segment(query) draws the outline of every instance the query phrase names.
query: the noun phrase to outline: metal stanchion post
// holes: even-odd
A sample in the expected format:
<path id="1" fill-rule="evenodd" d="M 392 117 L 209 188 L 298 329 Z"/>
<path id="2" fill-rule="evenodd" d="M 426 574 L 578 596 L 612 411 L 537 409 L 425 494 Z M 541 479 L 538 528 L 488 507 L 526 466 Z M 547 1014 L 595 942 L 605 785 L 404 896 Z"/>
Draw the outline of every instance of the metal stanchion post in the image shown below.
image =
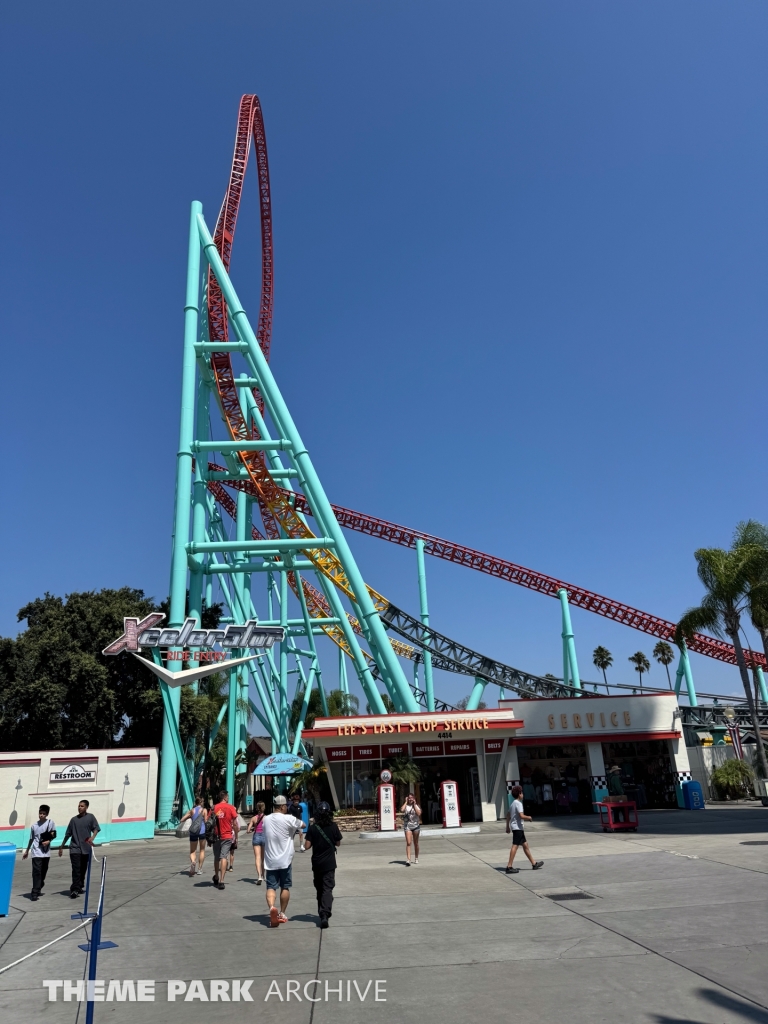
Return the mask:
<path id="1" fill-rule="evenodd" d="M 90 942 L 78 945 L 81 949 L 92 954 L 91 960 L 95 965 L 95 956 L 93 955 L 96 950 L 112 948 L 117 948 L 118 944 L 109 940 L 101 941 L 101 936 L 105 887 L 106 875 L 106 863 L 107 859 L 105 855 L 102 862 L 102 870 L 101 887 L 97 912 L 94 916 L 92 933 Z"/>

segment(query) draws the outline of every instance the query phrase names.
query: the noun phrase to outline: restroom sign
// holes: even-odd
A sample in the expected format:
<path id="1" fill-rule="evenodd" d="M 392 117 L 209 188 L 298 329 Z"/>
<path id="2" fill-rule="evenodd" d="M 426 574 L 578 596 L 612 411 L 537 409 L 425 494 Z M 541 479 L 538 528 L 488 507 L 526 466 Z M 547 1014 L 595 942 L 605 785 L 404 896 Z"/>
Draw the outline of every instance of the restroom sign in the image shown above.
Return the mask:
<path id="1" fill-rule="evenodd" d="M 49 778 L 50 783 L 59 782 L 94 782 L 96 779 L 96 771 L 84 768 L 82 765 L 73 763 L 65 767 L 60 771 L 51 771 Z"/>

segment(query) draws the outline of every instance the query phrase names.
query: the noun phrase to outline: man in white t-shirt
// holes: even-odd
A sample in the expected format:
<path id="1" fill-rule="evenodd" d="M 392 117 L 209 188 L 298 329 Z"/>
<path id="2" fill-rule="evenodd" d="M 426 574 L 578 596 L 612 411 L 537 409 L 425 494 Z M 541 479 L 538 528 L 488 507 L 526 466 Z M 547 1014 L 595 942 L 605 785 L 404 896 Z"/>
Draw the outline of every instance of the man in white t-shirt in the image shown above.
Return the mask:
<path id="1" fill-rule="evenodd" d="M 522 788 L 518 784 L 511 789 L 512 802 L 506 817 L 506 832 L 512 834 L 512 843 L 506 873 L 510 874 L 519 873 L 519 868 L 512 867 L 518 847 L 522 846 L 524 852 L 534 870 L 542 868 L 544 861 L 535 861 L 529 849 L 524 830 L 523 822 L 532 820 L 531 816 L 523 814 Z"/>
<path id="2" fill-rule="evenodd" d="M 266 898 L 270 913 L 270 926 L 275 927 L 288 921 L 285 911 L 288 905 L 292 883 L 292 861 L 294 853 L 294 836 L 305 828 L 302 820 L 286 813 L 288 804 L 284 795 L 277 795 L 273 802 L 273 813 L 263 819 L 264 846 L 264 860 L 267 887 Z M 278 889 L 280 893 L 280 911 L 275 905 Z"/>

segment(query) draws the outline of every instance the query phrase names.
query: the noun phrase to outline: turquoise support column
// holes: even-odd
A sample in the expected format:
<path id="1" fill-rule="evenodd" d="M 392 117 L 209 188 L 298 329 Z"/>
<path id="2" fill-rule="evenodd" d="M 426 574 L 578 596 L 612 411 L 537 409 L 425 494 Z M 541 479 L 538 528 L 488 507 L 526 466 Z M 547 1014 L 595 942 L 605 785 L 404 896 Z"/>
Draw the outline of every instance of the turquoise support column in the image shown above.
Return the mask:
<path id="1" fill-rule="evenodd" d="M 757 666 L 756 670 L 760 693 L 760 698 L 763 703 L 768 704 L 768 689 L 766 686 L 766 681 L 764 677 L 762 666 Z"/>
<path id="2" fill-rule="evenodd" d="M 474 685 L 465 710 L 470 711 L 477 710 L 480 704 L 487 681 L 479 677 L 475 677 Z"/>
<path id="3" fill-rule="evenodd" d="M 194 346 L 197 340 L 199 316 L 200 246 L 197 223 L 202 211 L 202 204 L 193 201 L 191 211 L 185 307 L 180 430 L 176 472 L 174 534 L 172 560 L 169 626 L 181 627 L 186 614 L 187 576 L 188 561 L 186 546 L 189 541 L 192 494 L 192 473 L 195 418 L 195 404 L 196 355 Z M 169 689 L 165 706 L 160 767 L 158 803 L 158 823 L 167 824 L 173 820 L 173 805 L 176 791 L 177 771 L 173 731 L 178 731 L 181 690 L 176 687 Z M 183 663 L 174 660 L 169 667 L 176 671 L 182 670 Z M 173 720 L 173 728 L 167 720 L 169 714 Z"/>
<path id="4" fill-rule="evenodd" d="M 281 739 L 280 752 L 289 752 L 287 727 L 289 715 L 288 700 L 288 642 L 287 631 L 288 609 L 288 592 L 287 573 L 283 570 L 280 574 L 280 622 L 286 631 L 285 639 L 280 645 L 280 708 L 279 723 L 281 731 Z"/>
<path id="5" fill-rule="evenodd" d="M 566 589 L 562 588 L 558 591 L 562 612 L 562 636 L 564 643 L 564 648 L 569 670 L 569 680 L 572 687 L 577 690 L 581 691 L 581 682 L 578 668 L 574 636 L 572 627 Z"/>
<path id="6" fill-rule="evenodd" d="M 317 681 L 323 715 L 327 717 L 329 713 L 327 700 L 322 683 L 319 668 L 319 659 L 312 630 L 312 625 L 307 605 L 301 577 L 299 571 L 294 571 L 297 593 L 302 612 L 302 616 L 308 645 L 313 657 L 313 666 Z M 287 553 L 285 557 L 286 565 L 289 560 Z"/>
<path id="7" fill-rule="evenodd" d="M 421 621 L 425 626 L 429 626 L 429 616 L 424 555 L 424 543 L 423 539 L 416 539 L 417 566 Z M 434 713 L 435 707 L 433 672 L 431 652 L 425 649 L 423 653 L 425 689 L 428 710 Z"/>
<path id="8" fill-rule="evenodd" d="M 685 678 L 690 707 L 697 707 L 698 703 L 687 648 L 684 643 L 680 650 L 680 659 L 676 679 L 676 693 L 679 698 L 680 682 L 681 675 Z"/>
<path id="9" fill-rule="evenodd" d="M 338 674 L 339 676 L 339 687 L 344 694 L 349 694 L 349 688 L 346 663 L 346 656 L 344 650 L 340 647 L 338 648 L 339 664 Z"/>
<path id="10" fill-rule="evenodd" d="M 229 670 L 229 683 L 227 725 L 227 747 L 226 786 L 229 800 L 233 803 L 235 796 L 235 772 L 234 768 L 238 737 L 238 726 L 237 703 L 238 693 L 237 668 Z"/>
<path id="11" fill-rule="evenodd" d="M 247 347 L 247 357 L 257 379 L 266 405 L 281 436 L 289 442 L 293 461 L 299 473 L 299 481 L 310 502 L 316 520 L 321 528 L 321 533 L 332 540 L 336 556 L 340 561 L 361 613 L 360 624 L 385 677 L 389 677 L 396 690 L 403 710 L 409 713 L 418 712 L 418 706 L 412 693 L 350 549 L 343 531 L 336 519 L 314 466 L 250 324 L 202 216 L 197 216 L 197 223 L 204 252 L 226 300 L 231 321 L 238 337 Z"/>

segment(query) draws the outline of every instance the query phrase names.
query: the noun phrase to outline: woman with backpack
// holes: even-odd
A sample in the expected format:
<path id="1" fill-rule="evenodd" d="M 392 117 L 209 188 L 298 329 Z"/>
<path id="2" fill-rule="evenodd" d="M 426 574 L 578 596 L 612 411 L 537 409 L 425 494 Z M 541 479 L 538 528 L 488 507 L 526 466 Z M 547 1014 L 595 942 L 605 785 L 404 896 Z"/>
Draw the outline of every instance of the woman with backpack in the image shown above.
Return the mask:
<path id="1" fill-rule="evenodd" d="M 329 927 L 329 919 L 332 915 L 333 891 L 335 885 L 336 851 L 342 839 L 342 835 L 338 827 L 333 821 L 331 807 L 325 802 L 320 802 L 316 808 L 314 818 L 307 831 L 305 839 L 305 849 L 312 851 L 312 862 L 313 880 L 317 895 L 320 927 L 324 929 Z"/>
<path id="2" fill-rule="evenodd" d="M 195 806 L 185 813 L 181 819 L 182 824 L 187 818 L 191 819 L 188 835 L 190 843 L 190 866 L 189 873 L 190 877 L 201 874 L 205 858 L 206 840 L 206 822 L 209 814 L 204 807 L 202 797 L 196 797 Z"/>
<path id="3" fill-rule="evenodd" d="M 261 885 L 264 880 L 264 845 L 265 839 L 263 827 L 263 822 L 265 815 L 265 804 L 262 802 L 258 802 L 255 807 L 255 813 L 248 824 L 247 833 L 253 833 L 253 848 L 257 878 L 256 884 Z"/>

